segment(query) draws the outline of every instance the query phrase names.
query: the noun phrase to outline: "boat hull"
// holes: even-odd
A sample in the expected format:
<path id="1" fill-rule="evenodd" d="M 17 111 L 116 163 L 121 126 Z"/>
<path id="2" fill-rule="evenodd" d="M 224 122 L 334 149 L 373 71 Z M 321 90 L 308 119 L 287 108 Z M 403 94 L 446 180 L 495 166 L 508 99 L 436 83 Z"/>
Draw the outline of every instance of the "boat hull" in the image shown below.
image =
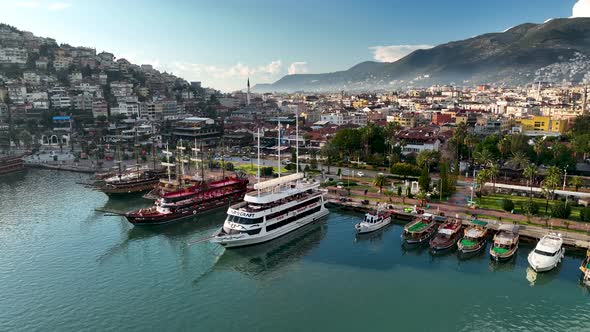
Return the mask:
<path id="1" fill-rule="evenodd" d="M 314 222 L 324 217 L 329 214 L 329 210 L 324 207 L 316 213 L 312 214 L 290 224 L 280 228 L 273 232 L 254 235 L 241 234 L 218 236 L 221 230 L 216 233 L 212 239 L 211 242 L 220 244 L 226 248 L 235 248 L 255 245 L 264 243 L 273 240 Z"/>
<path id="2" fill-rule="evenodd" d="M 538 264 L 540 263 L 534 261 L 533 258 L 534 257 L 532 253 L 527 257 L 528 262 L 530 267 L 537 273 L 542 272 L 547 272 L 554 269 L 555 268 L 560 264 L 564 256 L 565 250 L 562 248 L 553 261 L 549 262 L 545 264 Z"/>
<path id="3" fill-rule="evenodd" d="M 480 241 L 476 246 L 472 247 L 467 247 L 462 245 L 460 240 L 457 244 L 459 253 L 464 254 L 471 254 L 479 252 L 485 247 L 486 243 L 485 239 L 484 241 Z"/>
<path id="4" fill-rule="evenodd" d="M 490 259 L 497 262 L 504 262 L 508 261 L 514 257 L 518 247 L 515 247 L 514 249 L 509 252 L 505 255 L 500 255 L 493 251 L 493 248 L 490 248 Z"/>
<path id="5" fill-rule="evenodd" d="M 420 238 L 410 238 L 406 237 L 402 234 L 403 243 L 410 246 L 418 246 L 428 242 L 433 235 L 435 234 L 436 229 L 434 226 L 426 235 Z"/>

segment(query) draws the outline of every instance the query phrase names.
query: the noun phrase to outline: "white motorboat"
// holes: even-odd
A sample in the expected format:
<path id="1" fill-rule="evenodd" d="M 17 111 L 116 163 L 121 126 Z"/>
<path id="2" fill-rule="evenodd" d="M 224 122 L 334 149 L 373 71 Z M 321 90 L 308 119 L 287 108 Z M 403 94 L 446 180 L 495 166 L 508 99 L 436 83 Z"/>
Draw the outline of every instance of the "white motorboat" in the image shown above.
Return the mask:
<path id="1" fill-rule="evenodd" d="M 382 228 L 391 223 L 392 219 L 392 212 L 382 212 L 378 211 L 374 213 L 369 212 L 365 214 L 365 216 L 363 220 L 355 225 L 356 232 L 359 234 L 363 234 L 372 232 Z"/>
<path id="2" fill-rule="evenodd" d="M 543 272 L 548 271 L 556 267 L 560 263 L 564 256 L 565 250 L 563 247 L 563 240 L 560 234 L 547 234 L 537 244 L 535 248 L 528 256 L 528 261 L 531 268 L 536 272 Z"/>

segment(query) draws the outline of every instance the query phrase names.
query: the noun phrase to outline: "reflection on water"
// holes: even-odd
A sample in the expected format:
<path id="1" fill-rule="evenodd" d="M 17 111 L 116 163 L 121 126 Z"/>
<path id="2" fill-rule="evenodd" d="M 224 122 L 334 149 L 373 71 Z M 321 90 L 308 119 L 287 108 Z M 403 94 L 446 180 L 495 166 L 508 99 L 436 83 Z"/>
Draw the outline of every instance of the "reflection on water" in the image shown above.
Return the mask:
<path id="1" fill-rule="evenodd" d="M 492 259 L 489 259 L 489 263 L 488 267 L 489 271 L 494 272 L 509 272 L 514 270 L 516 266 L 517 256 L 518 256 L 518 252 L 514 254 L 512 258 L 506 261 L 498 261 L 498 262 Z M 489 253 L 486 252 L 488 256 L 489 257 Z"/>
<path id="2" fill-rule="evenodd" d="M 325 236 L 328 228 L 324 218 L 315 223 L 305 226 L 279 238 L 263 244 L 240 248 L 226 249 L 223 254 L 217 262 L 215 269 L 231 269 L 258 279 L 263 278 L 265 274 L 272 273 L 298 261 L 316 247 Z"/>
<path id="3" fill-rule="evenodd" d="M 525 272 L 526 278 L 530 286 L 540 286 L 545 285 L 556 279 L 558 277 L 562 267 L 562 264 L 560 264 L 555 268 L 546 272 L 536 272 L 528 265 Z"/>

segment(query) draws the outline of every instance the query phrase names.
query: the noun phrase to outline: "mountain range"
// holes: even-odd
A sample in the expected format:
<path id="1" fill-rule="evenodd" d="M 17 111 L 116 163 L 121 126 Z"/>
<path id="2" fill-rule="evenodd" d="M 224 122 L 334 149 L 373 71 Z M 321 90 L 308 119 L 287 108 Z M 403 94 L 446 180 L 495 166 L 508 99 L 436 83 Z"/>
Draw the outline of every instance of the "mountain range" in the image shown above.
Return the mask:
<path id="1" fill-rule="evenodd" d="M 312 92 L 389 90 L 402 87 L 425 87 L 437 84 L 448 84 L 464 86 L 470 86 L 478 84 L 490 84 L 506 86 L 516 86 L 541 81 L 554 83 L 590 81 L 590 18 L 566 18 L 549 20 L 542 24 L 524 23 L 500 33 L 488 33 L 471 38 L 439 45 L 431 49 L 417 50 L 397 61 L 389 63 L 368 61 L 360 63 L 347 70 L 329 73 L 288 75 L 271 84 L 258 84 L 252 89 L 257 92 L 286 92 L 303 91 Z"/>

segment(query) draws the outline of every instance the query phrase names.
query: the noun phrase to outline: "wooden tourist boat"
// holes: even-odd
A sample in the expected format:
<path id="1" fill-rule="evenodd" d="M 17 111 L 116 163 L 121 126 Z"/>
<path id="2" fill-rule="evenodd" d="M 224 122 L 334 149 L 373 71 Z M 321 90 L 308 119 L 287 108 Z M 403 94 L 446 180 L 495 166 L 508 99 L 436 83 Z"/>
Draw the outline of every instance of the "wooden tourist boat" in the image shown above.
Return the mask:
<path id="1" fill-rule="evenodd" d="M 403 232 L 402 237 L 405 243 L 411 245 L 416 245 L 424 243 L 429 240 L 436 230 L 437 225 L 432 214 L 428 213 L 424 213 L 416 218 L 411 222 L 406 225 Z"/>
<path id="2" fill-rule="evenodd" d="M 488 233 L 487 222 L 477 220 L 473 220 L 471 225 L 464 230 L 464 234 L 460 241 L 457 244 L 459 253 L 464 254 L 474 253 L 478 252 L 486 246 L 486 240 Z"/>
<path id="3" fill-rule="evenodd" d="M 498 233 L 494 236 L 492 245 L 489 251 L 491 259 L 498 261 L 506 261 L 512 258 L 518 249 L 519 239 L 518 229 L 519 231 L 519 225 L 506 224 L 502 224 L 499 228 Z"/>
<path id="4" fill-rule="evenodd" d="M 441 225 L 438 229 L 436 236 L 431 239 L 429 243 L 430 244 L 430 248 L 437 251 L 442 250 L 446 250 L 454 247 L 461 236 L 461 228 L 462 224 L 461 220 L 455 219 L 450 219 Z"/>

